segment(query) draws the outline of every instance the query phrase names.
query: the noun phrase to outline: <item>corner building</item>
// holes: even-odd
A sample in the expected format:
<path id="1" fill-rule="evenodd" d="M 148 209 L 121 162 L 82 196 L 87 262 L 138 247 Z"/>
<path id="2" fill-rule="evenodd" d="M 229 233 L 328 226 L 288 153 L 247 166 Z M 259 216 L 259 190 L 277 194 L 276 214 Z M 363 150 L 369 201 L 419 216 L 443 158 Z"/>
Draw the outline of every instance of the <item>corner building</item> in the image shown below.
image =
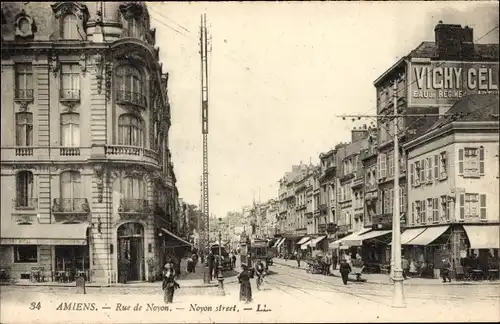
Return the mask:
<path id="1" fill-rule="evenodd" d="M 0 254 L 1 266 L 7 268 L 12 278 L 29 279 L 36 270 L 48 280 L 71 280 L 80 274 L 95 282 L 117 282 L 121 263 L 129 262 L 128 281 L 147 280 L 159 273 L 169 244 L 176 238 L 177 192 L 169 148 L 170 107 L 167 92 L 168 74 L 163 74 L 159 58 L 159 49 L 155 47 L 155 30 L 150 30 L 150 19 L 146 6 L 139 2 L 3 2 L 2 6 L 1 143 L 1 237 Z"/>

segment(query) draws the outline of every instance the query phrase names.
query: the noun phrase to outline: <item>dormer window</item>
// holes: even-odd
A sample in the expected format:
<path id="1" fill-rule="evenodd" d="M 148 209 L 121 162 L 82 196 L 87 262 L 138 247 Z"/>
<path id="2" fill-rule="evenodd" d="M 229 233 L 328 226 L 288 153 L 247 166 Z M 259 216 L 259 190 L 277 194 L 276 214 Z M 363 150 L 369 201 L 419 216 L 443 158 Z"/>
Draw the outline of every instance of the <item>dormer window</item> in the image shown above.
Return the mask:
<path id="1" fill-rule="evenodd" d="M 128 37 L 140 38 L 141 36 L 141 28 L 140 24 L 137 20 L 136 18 L 132 17 L 127 20 L 127 29 Z"/>
<path id="2" fill-rule="evenodd" d="M 86 35 L 85 26 L 90 16 L 86 5 L 79 2 L 58 2 L 52 5 L 51 5 L 55 18 L 53 27 L 55 31 L 55 36 L 65 40 L 86 40 Z"/>
<path id="3" fill-rule="evenodd" d="M 73 14 L 66 14 L 62 20 L 62 31 L 61 35 L 63 39 L 68 40 L 77 40 L 81 39 L 79 32 L 78 20 L 76 16 Z"/>

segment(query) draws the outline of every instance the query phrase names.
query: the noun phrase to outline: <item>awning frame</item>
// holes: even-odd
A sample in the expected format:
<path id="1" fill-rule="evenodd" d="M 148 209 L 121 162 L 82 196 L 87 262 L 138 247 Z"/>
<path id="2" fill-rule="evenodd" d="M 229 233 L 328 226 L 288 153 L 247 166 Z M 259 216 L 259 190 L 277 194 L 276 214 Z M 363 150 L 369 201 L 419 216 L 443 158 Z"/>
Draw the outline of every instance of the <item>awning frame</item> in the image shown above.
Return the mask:
<path id="1" fill-rule="evenodd" d="M 168 230 L 164 228 L 161 228 L 161 230 L 165 232 L 167 234 L 175 238 L 181 242 L 185 243 L 185 246 L 194 246 L 193 244 L 181 238 Z"/>
<path id="2" fill-rule="evenodd" d="M 0 236 L 0 245 L 77 245 L 79 246 L 88 244 L 87 232 L 91 226 L 87 221 L 82 223 L 62 224 L 58 223 L 50 224 L 15 225 L 2 227 L 2 232 Z"/>

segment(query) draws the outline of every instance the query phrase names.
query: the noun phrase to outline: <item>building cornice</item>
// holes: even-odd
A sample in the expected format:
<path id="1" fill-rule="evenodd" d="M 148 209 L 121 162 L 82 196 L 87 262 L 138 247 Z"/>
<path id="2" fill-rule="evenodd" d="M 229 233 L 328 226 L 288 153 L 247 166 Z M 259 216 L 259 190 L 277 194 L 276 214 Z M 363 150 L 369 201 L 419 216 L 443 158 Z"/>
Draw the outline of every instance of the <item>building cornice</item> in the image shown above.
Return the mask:
<path id="1" fill-rule="evenodd" d="M 457 121 L 447 124 L 441 128 L 435 129 L 415 139 L 403 144 L 404 150 L 410 150 L 418 146 L 424 145 L 436 139 L 444 136 L 450 133 L 457 131 L 472 131 L 479 132 L 484 131 L 486 132 L 499 129 L 499 121 Z"/>

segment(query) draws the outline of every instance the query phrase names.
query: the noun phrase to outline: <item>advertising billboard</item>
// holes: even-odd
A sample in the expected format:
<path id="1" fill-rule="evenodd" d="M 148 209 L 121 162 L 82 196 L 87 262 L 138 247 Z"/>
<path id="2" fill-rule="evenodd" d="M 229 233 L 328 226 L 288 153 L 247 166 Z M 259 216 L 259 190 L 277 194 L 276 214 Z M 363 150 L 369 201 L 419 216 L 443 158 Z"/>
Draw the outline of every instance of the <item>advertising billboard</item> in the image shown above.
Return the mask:
<path id="1" fill-rule="evenodd" d="M 462 62 L 440 61 L 434 61 L 432 62 L 411 62 L 409 65 L 409 82 L 408 105 L 415 107 L 442 106 L 451 105 L 467 94 L 498 94 L 498 84 L 499 64 L 494 62 Z"/>

